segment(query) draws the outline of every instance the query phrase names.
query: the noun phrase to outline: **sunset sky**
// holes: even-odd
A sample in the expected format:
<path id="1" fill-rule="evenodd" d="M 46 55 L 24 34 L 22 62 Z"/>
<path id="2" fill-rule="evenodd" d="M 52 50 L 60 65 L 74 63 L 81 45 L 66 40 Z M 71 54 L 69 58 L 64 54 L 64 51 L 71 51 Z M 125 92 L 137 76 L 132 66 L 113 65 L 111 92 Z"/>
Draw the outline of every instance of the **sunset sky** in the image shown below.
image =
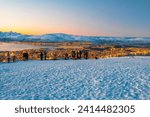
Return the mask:
<path id="1" fill-rule="evenodd" d="M 150 36 L 150 0 L 0 0 L 0 31 L 12 31 L 19 32 L 25 34 L 35 34 L 56 33 L 64 33 L 80 35 L 86 35 L 109 36 Z"/>

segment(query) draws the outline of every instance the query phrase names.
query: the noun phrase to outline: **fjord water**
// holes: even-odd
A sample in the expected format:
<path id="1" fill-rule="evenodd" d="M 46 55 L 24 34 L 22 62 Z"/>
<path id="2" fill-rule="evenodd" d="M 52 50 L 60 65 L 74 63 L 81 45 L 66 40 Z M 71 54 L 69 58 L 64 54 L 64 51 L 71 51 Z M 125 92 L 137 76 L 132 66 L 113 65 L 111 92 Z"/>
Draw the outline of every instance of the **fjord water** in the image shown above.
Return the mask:
<path id="1" fill-rule="evenodd" d="M 8 42 L 0 42 L 0 51 L 15 51 L 27 49 L 34 49 L 47 48 L 54 48 L 51 46 L 44 46 L 34 45 L 27 43 L 22 43 Z"/>

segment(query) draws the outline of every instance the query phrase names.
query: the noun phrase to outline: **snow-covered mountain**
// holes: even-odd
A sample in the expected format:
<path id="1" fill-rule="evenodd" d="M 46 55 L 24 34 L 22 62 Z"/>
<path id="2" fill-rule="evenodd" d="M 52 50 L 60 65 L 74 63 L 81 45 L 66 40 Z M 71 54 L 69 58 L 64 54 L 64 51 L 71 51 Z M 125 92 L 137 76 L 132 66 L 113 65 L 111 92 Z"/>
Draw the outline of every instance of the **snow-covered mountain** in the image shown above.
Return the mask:
<path id="1" fill-rule="evenodd" d="M 25 41 L 40 42 L 66 42 L 81 41 L 90 41 L 90 42 L 95 40 L 96 38 L 96 37 L 80 36 L 71 35 L 62 33 L 47 34 L 39 35 L 24 35 L 19 33 L 13 32 L 0 32 L 0 41 Z"/>
<path id="2" fill-rule="evenodd" d="M 30 36 L 28 35 L 24 35 L 20 33 L 14 32 L 0 32 L 0 41 L 22 41 L 27 38 Z"/>
<path id="3" fill-rule="evenodd" d="M 86 41 L 96 43 L 115 43 L 119 44 L 120 43 L 125 43 L 123 44 L 128 43 L 128 44 L 132 43 L 137 44 L 141 43 L 144 44 L 149 44 L 150 42 L 150 37 L 114 37 L 98 36 L 80 36 L 67 34 L 59 33 L 50 34 L 36 35 L 26 35 L 14 32 L 0 32 L 0 41 L 18 41 L 35 42 L 69 42 L 82 41 Z"/>

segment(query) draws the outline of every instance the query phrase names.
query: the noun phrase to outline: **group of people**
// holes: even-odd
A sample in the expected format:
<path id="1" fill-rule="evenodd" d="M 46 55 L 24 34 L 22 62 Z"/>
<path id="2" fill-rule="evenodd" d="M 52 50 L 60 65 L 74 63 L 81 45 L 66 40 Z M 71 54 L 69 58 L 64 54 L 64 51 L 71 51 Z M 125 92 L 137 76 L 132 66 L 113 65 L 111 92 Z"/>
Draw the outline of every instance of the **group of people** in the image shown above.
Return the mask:
<path id="1" fill-rule="evenodd" d="M 10 55 L 10 52 L 7 52 L 7 61 L 8 63 L 13 62 L 15 62 L 16 58 L 16 56 L 14 55 Z M 26 52 L 25 51 L 22 55 L 24 61 L 30 60 L 29 59 L 29 54 Z M 47 53 L 45 52 L 41 52 L 40 55 L 40 59 L 42 60 L 46 60 L 46 57 Z"/>
<path id="2" fill-rule="evenodd" d="M 47 52 L 45 51 L 43 52 L 41 52 L 40 55 L 40 60 L 47 60 Z"/>
<path id="3" fill-rule="evenodd" d="M 45 50 L 44 52 L 40 52 L 40 60 L 47 60 L 47 52 Z M 23 60 L 25 61 L 29 59 L 29 55 L 26 51 L 26 53 L 23 53 Z"/>
<path id="4" fill-rule="evenodd" d="M 7 56 L 7 61 L 8 63 L 12 62 L 10 61 L 15 62 L 16 58 L 16 57 L 13 53 L 12 57 L 8 51 Z"/>
<path id="5" fill-rule="evenodd" d="M 83 56 L 84 59 L 88 59 L 88 51 L 82 51 L 78 50 L 80 51 L 72 51 L 71 55 L 73 59 L 81 59 Z"/>
<path id="6" fill-rule="evenodd" d="M 70 57 L 68 53 L 65 53 L 64 55 L 64 59 L 67 60 L 70 58 L 75 60 L 78 59 L 85 58 L 83 59 L 88 59 L 88 51 L 83 51 L 77 50 L 79 51 L 73 51 L 72 50 L 71 55 Z M 14 55 L 10 55 L 10 52 L 8 52 L 7 55 L 7 61 L 8 63 L 13 62 L 15 62 L 16 58 L 16 56 Z M 43 51 L 45 52 L 40 52 L 40 60 L 47 60 L 47 51 Z M 29 54 L 26 52 L 25 51 L 22 55 L 24 61 L 30 60 L 29 59 Z M 55 59 L 57 59 L 56 57 Z"/>

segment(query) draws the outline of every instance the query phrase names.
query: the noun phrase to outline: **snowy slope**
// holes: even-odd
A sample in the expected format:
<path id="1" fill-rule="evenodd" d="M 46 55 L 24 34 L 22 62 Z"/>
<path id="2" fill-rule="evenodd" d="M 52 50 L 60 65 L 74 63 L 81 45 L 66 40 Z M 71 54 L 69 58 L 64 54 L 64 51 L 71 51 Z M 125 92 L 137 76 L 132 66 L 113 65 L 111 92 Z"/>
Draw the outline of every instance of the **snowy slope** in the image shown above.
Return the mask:
<path id="1" fill-rule="evenodd" d="M 140 37 L 142 38 L 136 37 L 112 37 L 96 36 L 82 36 L 72 35 L 60 33 L 51 34 L 37 35 L 24 35 L 19 33 L 13 32 L 0 32 L 0 41 L 21 41 L 38 42 L 67 42 L 82 41 L 86 41 L 96 43 L 113 43 L 117 44 L 121 43 L 126 44 L 140 44 L 138 43 L 146 44 L 150 44 L 150 37 L 146 37 L 144 38 Z"/>
<path id="2" fill-rule="evenodd" d="M 139 57 L 133 58 L 126 57 L 122 58 L 116 58 L 93 60 L 79 60 L 75 61 L 71 60 L 63 61 L 65 60 L 55 61 L 33 61 L 10 63 L 11 64 L 4 63 L 0 63 L 0 99 L 30 99 L 28 100 L 35 99 L 75 99 L 109 99 L 150 99 L 150 57 Z"/>
<path id="3" fill-rule="evenodd" d="M 0 41 L 23 41 L 23 40 L 28 38 L 30 36 L 28 35 L 24 35 L 20 33 L 14 32 L 0 32 Z"/>

